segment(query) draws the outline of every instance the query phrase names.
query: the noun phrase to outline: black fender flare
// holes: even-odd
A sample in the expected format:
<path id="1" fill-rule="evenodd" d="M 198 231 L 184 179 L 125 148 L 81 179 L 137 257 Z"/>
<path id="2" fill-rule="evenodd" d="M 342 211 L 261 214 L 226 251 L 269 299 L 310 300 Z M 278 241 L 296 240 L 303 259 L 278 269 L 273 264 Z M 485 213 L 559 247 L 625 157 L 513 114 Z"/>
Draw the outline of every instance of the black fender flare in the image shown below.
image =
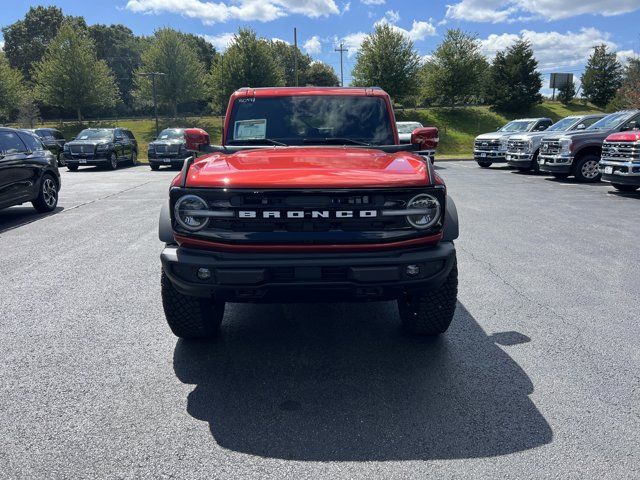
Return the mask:
<path id="1" fill-rule="evenodd" d="M 449 195 L 446 198 L 445 219 L 444 217 L 443 236 L 442 241 L 453 241 L 459 237 L 459 225 L 457 209 L 454 201 Z"/>
<path id="2" fill-rule="evenodd" d="M 159 231 L 158 229 L 159 240 L 167 244 L 174 244 L 175 242 L 170 213 L 170 207 L 168 199 L 163 205 L 160 212 L 159 219 Z"/>

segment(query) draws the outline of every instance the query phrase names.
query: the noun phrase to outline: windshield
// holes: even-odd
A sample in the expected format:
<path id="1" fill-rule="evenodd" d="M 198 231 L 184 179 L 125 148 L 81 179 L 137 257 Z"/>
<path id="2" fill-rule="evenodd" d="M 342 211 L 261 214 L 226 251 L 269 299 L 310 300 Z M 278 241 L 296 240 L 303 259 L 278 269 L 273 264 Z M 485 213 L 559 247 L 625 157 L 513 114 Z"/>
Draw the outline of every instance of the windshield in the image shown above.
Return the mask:
<path id="1" fill-rule="evenodd" d="M 562 119 L 557 122 L 548 128 L 546 131 L 567 131 L 571 126 L 575 124 L 580 117 L 568 117 L 563 119 Z"/>
<path id="2" fill-rule="evenodd" d="M 112 139 L 113 135 L 112 131 L 107 129 L 87 129 L 80 132 L 76 139 L 79 140 L 89 140 L 108 139 Z"/>
<path id="3" fill-rule="evenodd" d="M 529 131 L 532 126 L 533 126 L 535 122 L 529 121 L 512 121 L 507 124 L 497 131 L 504 132 L 525 132 Z"/>
<path id="4" fill-rule="evenodd" d="M 396 143 L 385 101 L 380 97 L 308 95 L 304 96 L 264 97 L 240 98 L 234 102 L 229 120 L 225 143 L 234 145 L 251 144 L 293 145 L 312 144 L 361 144 L 390 145 Z"/>
<path id="5" fill-rule="evenodd" d="M 398 133 L 401 134 L 408 134 L 412 133 L 415 129 L 423 127 L 420 123 L 416 122 L 412 122 L 410 123 L 398 123 L 397 125 Z"/>
<path id="6" fill-rule="evenodd" d="M 600 120 L 589 127 L 588 130 L 607 130 L 612 129 L 616 127 L 632 116 L 629 112 L 618 112 L 606 116 Z"/>
<path id="7" fill-rule="evenodd" d="M 166 129 L 162 131 L 161 131 L 159 136 L 158 137 L 159 140 L 176 139 L 183 139 L 184 135 L 183 130 L 179 129 Z"/>

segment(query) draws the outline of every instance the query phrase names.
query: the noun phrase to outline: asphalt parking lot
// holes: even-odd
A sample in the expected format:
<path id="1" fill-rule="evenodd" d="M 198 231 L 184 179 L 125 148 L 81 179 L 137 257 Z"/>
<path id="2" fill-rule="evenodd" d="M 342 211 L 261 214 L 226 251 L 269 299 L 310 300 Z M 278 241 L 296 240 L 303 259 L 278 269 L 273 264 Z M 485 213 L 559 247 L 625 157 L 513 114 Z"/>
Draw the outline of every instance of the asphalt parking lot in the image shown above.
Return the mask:
<path id="1" fill-rule="evenodd" d="M 640 273 L 640 194 L 617 194 L 607 184 L 583 185 L 495 168 L 483 171 L 472 162 L 446 162 L 438 167 L 459 207 L 462 235 L 457 244 L 460 276 L 459 304 L 451 330 L 440 340 L 409 339 L 400 333 L 393 304 L 232 306 L 227 311 L 221 337 L 213 342 L 178 342 L 165 324 L 159 293 L 160 245 L 156 232 L 158 212 L 174 172 L 137 167 L 110 172 L 93 169 L 71 173 L 65 170 L 58 212 L 44 217 L 26 206 L 0 211 L 1 282 L 0 478 L 292 478 L 296 479 L 445 478 L 637 478 L 640 474 Z"/>

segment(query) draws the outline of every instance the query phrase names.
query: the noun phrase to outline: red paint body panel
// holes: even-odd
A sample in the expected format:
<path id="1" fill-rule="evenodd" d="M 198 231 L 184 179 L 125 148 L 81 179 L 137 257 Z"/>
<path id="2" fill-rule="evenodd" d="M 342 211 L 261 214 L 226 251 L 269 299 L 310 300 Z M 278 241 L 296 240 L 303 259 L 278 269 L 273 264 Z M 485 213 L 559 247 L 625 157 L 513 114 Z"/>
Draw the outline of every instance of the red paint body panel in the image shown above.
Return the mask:
<path id="1" fill-rule="evenodd" d="M 640 132 L 620 132 L 609 135 L 605 140 L 607 142 L 633 142 L 640 141 Z"/>
<path id="2" fill-rule="evenodd" d="M 187 150 L 198 152 L 200 145 L 207 145 L 210 143 L 210 139 L 209 135 L 205 130 L 198 128 L 185 128 L 184 132 Z"/>
<path id="3" fill-rule="evenodd" d="M 396 242 L 392 242 L 383 244 L 353 244 L 331 245 L 261 245 L 239 244 L 228 244 L 193 238 L 175 234 L 175 238 L 179 245 L 187 247 L 206 249 L 210 249 L 216 251 L 239 252 L 259 252 L 282 253 L 309 252 L 326 252 L 375 251 L 396 249 L 437 244 L 442 238 L 442 232 L 438 234 L 426 237 Z"/>
<path id="4" fill-rule="evenodd" d="M 420 156 L 407 152 L 388 154 L 379 150 L 342 147 L 275 147 L 241 151 L 231 155 L 215 154 L 199 158 L 190 169 L 186 186 L 193 188 L 254 188 L 258 189 L 293 188 L 320 188 L 324 189 L 339 188 L 412 187 L 432 185 L 428 167 Z"/>

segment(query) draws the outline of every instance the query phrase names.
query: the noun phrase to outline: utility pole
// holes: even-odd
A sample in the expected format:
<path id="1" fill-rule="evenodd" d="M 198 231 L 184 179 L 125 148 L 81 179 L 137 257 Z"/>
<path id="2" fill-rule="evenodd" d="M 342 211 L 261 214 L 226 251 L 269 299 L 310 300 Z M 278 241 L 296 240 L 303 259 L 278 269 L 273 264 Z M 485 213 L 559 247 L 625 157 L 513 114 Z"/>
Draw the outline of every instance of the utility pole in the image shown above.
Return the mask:
<path id="1" fill-rule="evenodd" d="M 298 71 L 298 54 L 297 33 L 297 28 L 294 27 L 294 44 L 295 48 L 294 53 L 294 70 L 295 86 L 297 87 L 299 86 Z"/>
<path id="2" fill-rule="evenodd" d="M 333 49 L 335 50 L 333 51 L 340 52 L 340 72 L 341 84 L 340 86 L 344 87 L 343 70 L 343 53 L 348 51 L 348 49 L 343 48 L 343 43 L 340 43 L 340 48 Z"/>
<path id="3" fill-rule="evenodd" d="M 156 76 L 163 76 L 167 74 L 160 72 L 139 72 L 138 75 L 145 76 L 150 76 L 152 79 L 152 86 L 154 107 L 156 132 L 156 138 L 159 134 L 159 125 L 158 116 L 157 99 Z"/>

